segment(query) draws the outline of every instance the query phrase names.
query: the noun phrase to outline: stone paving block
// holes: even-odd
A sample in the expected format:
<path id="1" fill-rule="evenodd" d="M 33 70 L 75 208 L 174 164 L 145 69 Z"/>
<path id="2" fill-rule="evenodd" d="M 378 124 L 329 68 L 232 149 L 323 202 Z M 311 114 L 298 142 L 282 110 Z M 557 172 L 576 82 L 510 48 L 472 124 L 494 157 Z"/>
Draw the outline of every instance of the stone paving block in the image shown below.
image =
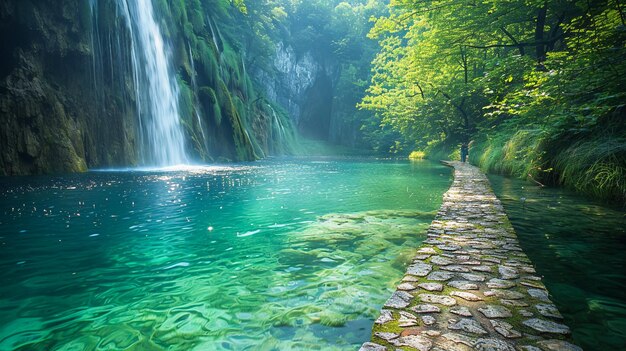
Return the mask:
<path id="1" fill-rule="evenodd" d="M 453 184 L 443 197 L 443 204 L 427 232 L 428 238 L 417 251 L 414 261 L 407 269 L 407 274 L 384 306 L 395 311 L 383 309 L 373 327 L 372 342 L 363 343 L 360 351 L 374 351 L 404 349 L 432 351 L 512 351 L 516 350 L 537 351 L 582 351 L 571 342 L 570 330 L 562 321 L 562 316 L 550 299 L 549 294 L 528 258 L 521 249 L 515 233 L 499 201 L 492 191 L 486 176 L 475 167 L 457 162 L 450 162 L 456 171 Z"/>

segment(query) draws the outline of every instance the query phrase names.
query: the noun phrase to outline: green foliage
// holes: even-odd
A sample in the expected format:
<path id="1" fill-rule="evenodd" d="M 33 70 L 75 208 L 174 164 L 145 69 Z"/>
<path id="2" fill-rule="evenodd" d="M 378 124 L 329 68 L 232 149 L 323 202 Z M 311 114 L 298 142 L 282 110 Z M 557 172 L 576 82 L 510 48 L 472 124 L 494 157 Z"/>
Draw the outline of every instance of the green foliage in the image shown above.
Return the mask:
<path id="1" fill-rule="evenodd" d="M 215 124 L 216 127 L 220 127 L 222 119 L 222 115 L 220 106 L 218 105 L 220 104 L 215 104 L 213 107 L 212 112 L 213 120 Z"/>
<path id="2" fill-rule="evenodd" d="M 622 139 L 609 138 L 605 139 L 582 140 L 569 146 L 562 152 L 558 154 L 554 161 L 555 169 L 559 170 L 559 180 L 563 183 L 583 192 L 616 201 L 626 201 L 626 140 Z"/>
<path id="3" fill-rule="evenodd" d="M 380 49 L 373 63 L 373 76 L 368 90 L 359 107 L 377 112 L 379 123 L 399 133 L 398 143 L 407 145 L 414 139 L 417 149 L 436 143 L 454 144 L 476 139 L 470 159 L 488 170 L 564 184 L 601 197 L 625 199 L 624 188 L 626 133 L 623 120 L 626 91 L 623 79 L 626 74 L 626 34 L 623 9 L 616 0 L 589 2 L 492 0 L 475 3 L 435 1 L 419 2 L 397 0 L 389 4 L 389 15 L 376 18 L 369 36 L 379 41 Z"/>
<path id="4" fill-rule="evenodd" d="M 177 77 L 179 89 L 179 111 L 181 119 L 188 122 L 192 119 L 194 108 L 194 94 L 187 82 L 179 76 Z"/>
<path id="5" fill-rule="evenodd" d="M 205 102 L 205 104 L 207 108 L 217 103 L 217 97 L 214 90 L 212 88 L 207 86 L 202 86 L 204 87 L 200 87 L 199 91 L 200 93 L 201 101 Z"/>
<path id="6" fill-rule="evenodd" d="M 423 151 L 413 151 L 409 154 L 408 158 L 412 160 L 422 160 L 426 157 L 426 153 Z"/>
<path id="7" fill-rule="evenodd" d="M 216 127 L 220 127 L 222 119 L 222 116 L 220 106 L 218 103 L 218 99 L 215 92 L 211 87 L 207 86 L 203 86 L 199 88 L 199 102 L 201 103 L 205 113 L 210 114 L 213 122 Z"/>
<path id="8" fill-rule="evenodd" d="M 219 75 L 219 68 L 218 64 L 217 59 L 218 54 L 211 48 L 215 47 L 203 40 L 198 42 L 198 54 L 203 72 L 209 84 L 216 86 Z"/>
<path id="9" fill-rule="evenodd" d="M 169 8 L 172 18 L 179 23 L 183 23 L 186 21 L 187 17 L 185 2 L 184 0 L 177 0 L 171 1 L 171 6 L 167 6 L 166 0 L 159 0 L 158 8 L 163 10 Z"/>
<path id="10" fill-rule="evenodd" d="M 470 161 L 478 165 L 485 170 L 514 176 L 524 178 L 528 176 L 537 177 L 545 170 L 545 162 L 541 146 L 545 135 L 541 130 L 516 130 L 516 128 L 504 128 L 499 133 L 487 134 L 483 140 L 478 140 L 474 142 L 469 152 Z"/>
<path id="11" fill-rule="evenodd" d="M 225 115 L 232 128 L 234 143 L 235 141 L 235 148 L 238 160 L 246 160 L 248 161 L 257 159 L 259 157 L 254 152 L 252 143 L 249 134 L 244 127 L 235 106 L 231 101 L 226 102 Z"/>
<path id="12" fill-rule="evenodd" d="M 194 9 L 191 13 L 191 19 L 190 19 L 193 26 L 193 29 L 195 33 L 201 34 L 204 32 L 205 24 L 204 17 L 202 13 L 200 8 L 196 8 L 198 9 Z"/>
<path id="13" fill-rule="evenodd" d="M 248 13 L 247 8 L 245 3 L 244 0 L 231 0 L 233 4 L 241 13 L 246 14 Z"/>

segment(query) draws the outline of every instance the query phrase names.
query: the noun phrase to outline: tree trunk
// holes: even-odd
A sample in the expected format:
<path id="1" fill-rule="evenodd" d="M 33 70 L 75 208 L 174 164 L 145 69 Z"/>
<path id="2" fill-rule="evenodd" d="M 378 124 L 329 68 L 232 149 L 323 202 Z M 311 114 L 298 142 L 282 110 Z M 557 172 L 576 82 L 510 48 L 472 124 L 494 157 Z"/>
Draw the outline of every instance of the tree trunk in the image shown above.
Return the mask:
<path id="1" fill-rule="evenodd" d="M 543 67 L 543 63 L 546 59 L 546 55 L 544 39 L 544 30 L 546 21 L 547 9 L 547 0 L 543 5 L 538 11 L 537 16 L 535 32 L 536 52 L 536 57 L 539 68 Z"/>

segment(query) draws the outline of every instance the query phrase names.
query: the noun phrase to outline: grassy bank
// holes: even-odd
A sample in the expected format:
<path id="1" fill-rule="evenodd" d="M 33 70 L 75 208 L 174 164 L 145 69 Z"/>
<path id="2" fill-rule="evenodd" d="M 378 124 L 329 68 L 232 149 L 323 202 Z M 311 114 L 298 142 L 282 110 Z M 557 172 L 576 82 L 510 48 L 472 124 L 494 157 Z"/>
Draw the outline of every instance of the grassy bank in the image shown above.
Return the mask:
<path id="1" fill-rule="evenodd" d="M 527 126 L 515 126 L 504 124 L 495 129 L 479 135 L 475 140 L 470 151 L 470 161 L 485 171 L 523 178 L 532 179 L 547 185 L 559 185 L 574 189 L 579 192 L 613 203 L 626 205 L 626 139 L 623 132 L 623 123 L 620 115 L 616 118 L 604 121 L 597 129 L 584 131 L 556 130 Z"/>

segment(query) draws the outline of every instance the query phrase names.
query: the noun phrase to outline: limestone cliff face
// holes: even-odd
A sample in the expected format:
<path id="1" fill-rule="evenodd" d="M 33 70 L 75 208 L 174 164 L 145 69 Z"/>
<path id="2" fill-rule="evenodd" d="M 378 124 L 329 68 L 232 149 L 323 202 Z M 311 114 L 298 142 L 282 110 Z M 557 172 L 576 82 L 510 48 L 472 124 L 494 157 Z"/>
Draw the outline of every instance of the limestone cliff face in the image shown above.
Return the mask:
<path id="1" fill-rule="evenodd" d="M 37 1 L 3 1 L 0 5 L 0 40 L 3 44 L 0 69 L 0 174 L 31 174 L 55 172 L 74 172 L 86 170 L 88 165 L 97 166 L 103 164 L 125 164 L 132 160 L 133 126 L 125 111 L 114 105 L 110 107 L 112 117 L 105 122 L 96 119 L 97 111 L 91 74 L 90 21 L 88 3 L 83 1 L 67 0 L 41 0 Z"/>
<path id="2" fill-rule="evenodd" d="M 336 65 L 326 62 L 309 51 L 299 55 L 295 51 L 291 46 L 280 41 L 276 46 L 275 54 L 273 61 L 275 72 L 260 71 L 256 73 L 259 81 L 263 83 L 269 99 L 276 102 L 286 110 L 300 134 L 314 139 L 328 140 L 330 135 L 330 127 L 333 99 L 333 90 L 338 74 Z"/>
<path id="3" fill-rule="evenodd" d="M 129 28 L 120 16 L 120 0 L 5 0 L 0 3 L 0 41 L 3 45 L 0 63 L 0 175 L 8 175 L 77 172 L 92 168 L 131 166 L 138 165 L 139 126 L 136 82 L 132 72 Z M 292 124 L 267 101 L 260 97 L 254 82 L 248 73 L 232 36 L 225 36 L 220 33 L 220 25 L 231 27 L 235 17 L 225 14 L 211 18 L 216 11 L 211 7 L 224 5 L 213 1 L 191 2 L 171 2 L 153 1 L 165 41 L 171 44 L 171 59 L 179 88 L 180 119 L 185 133 L 185 147 L 196 162 L 251 160 L 273 154 L 290 153 L 294 138 Z"/>

